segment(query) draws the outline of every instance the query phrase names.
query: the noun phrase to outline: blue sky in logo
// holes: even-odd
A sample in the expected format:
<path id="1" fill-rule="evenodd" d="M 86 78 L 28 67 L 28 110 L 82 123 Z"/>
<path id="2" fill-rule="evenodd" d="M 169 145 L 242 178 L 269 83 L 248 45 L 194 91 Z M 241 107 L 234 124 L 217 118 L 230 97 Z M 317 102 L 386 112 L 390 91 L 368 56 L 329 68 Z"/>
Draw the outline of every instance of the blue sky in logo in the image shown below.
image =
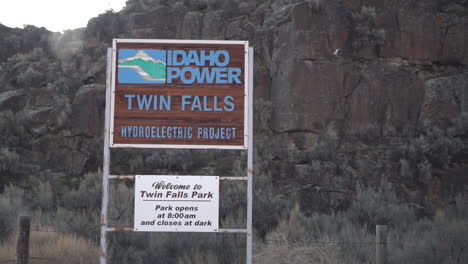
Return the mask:
<path id="1" fill-rule="evenodd" d="M 147 84 L 158 84 L 165 83 L 165 80 L 148 80 L 146 79 L 134 69 L 130 68 L 122 67 L 118 67 L 118 83 Z M 166 51 L 164 50 L 129 49 L 120 49 L 118 53 L 118 59 L 121 60 L 133 57 L 137 55 L 137 53 L 141 51 L 156 60 L 159 60 L 166 63 Z"/>
<path id="2" fill-rule="evenodd" d="M 151 57 L 157 60 L 162 60 L 160 61 L 166 62 L 166 51 L 164 50 L 147 50 L 141 49 L 143 50 L 127 49 L 120 49 L 119 52 L 119 60 L 124 59 L 135 56 L 139 51 L 143 51 L 144 52 Z"/>

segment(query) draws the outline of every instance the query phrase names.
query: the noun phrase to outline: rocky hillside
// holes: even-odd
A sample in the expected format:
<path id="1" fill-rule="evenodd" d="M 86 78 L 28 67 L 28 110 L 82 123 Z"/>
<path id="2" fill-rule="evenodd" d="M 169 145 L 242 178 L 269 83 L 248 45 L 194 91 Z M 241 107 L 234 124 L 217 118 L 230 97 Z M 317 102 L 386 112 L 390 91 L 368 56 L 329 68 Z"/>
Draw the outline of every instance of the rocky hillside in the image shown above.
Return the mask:
<path id="1" fill-rule="evenodd" d="M 86 28 L 57 33 L 29 26 L 22 29 L 12 29 L 0 25 L 0 184 L 21 183 L 33 175 L 51 182 L 73 181 L 88 171 L 95 171 L 102 165 L 102 139 L 105 85 L 106 49 L 114 38 L 201 39 L 249 40 L 255 51 L 255 82 L 257 170 L 283 189 L 299 191 L 303 205 L 312 200 L 320 202 L 307 208 L 327 211 L 343 207 L 358 180 L 372 184 L 384 177 L 399 185 L 408 198 L 420 203 L 429 197 L 436 202 L 443 196 L 465 191 L 468 184 L 468 157 L 467 146 L 468 116 L 468 1 L 461 0 L 228 0 L 167 1 L 163 0 L 129 0 L 126 7 L 118 13 L 110 11 L 90 20 Z M 127 173 L 138 168 L 143 170 L 180 168 L 169 160 L 154 164 L 149 152 L 122 151 L 112 156 L 118 172 Z M 131 165 L 122 165 L 119 161 L 128 159 Z"/>

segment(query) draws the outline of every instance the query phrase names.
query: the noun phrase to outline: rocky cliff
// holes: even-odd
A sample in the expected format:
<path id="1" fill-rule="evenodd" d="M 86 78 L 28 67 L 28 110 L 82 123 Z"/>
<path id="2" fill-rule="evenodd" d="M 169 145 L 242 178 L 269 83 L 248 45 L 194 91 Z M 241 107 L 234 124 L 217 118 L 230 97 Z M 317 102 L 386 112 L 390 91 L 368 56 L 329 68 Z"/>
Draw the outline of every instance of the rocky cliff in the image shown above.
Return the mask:
<path id="1" fill-rule="evenodd" d="M 118 13 L 110 11 L 90 20 L 86 28 L 57 33 L 29 26 L 23 29 L 11 29 L 0 25 L 0 133 L 1 149 L 0 184 L 22 181 L 32 175 L 55 182 L 77 178 L 87 171 L 95 171 L 102 163 L 102 139 L 105 85 L 106 49 L 114 38 L 201 39 L 249 40 L 255 51 L 255 85 L 257 161 L 259 173 L 264 173 L 279 186 L 293 190 L 299 185 L 303 202 L 320 199 L 326 204 L 324 208 L 345 206 L 345 198 L 357 181 L 374 182 L 383 177 L 388 177 L 417 201 L 423 201 L 427 193 L 437 198 L 447 190 L 462 191 L 468 182 L 467 126 L 468 98 L 468 1 L 464 0 L 248 0 L 199 0 L 193 1 L 129 0 L 126 7 Z M 130 158 L 133 167 L 153 168 L 150 151 L 142 154 L 115 154 L 116 160 Z M 117 165 L 117 171 L 125 171 L 128 167 Z"/>

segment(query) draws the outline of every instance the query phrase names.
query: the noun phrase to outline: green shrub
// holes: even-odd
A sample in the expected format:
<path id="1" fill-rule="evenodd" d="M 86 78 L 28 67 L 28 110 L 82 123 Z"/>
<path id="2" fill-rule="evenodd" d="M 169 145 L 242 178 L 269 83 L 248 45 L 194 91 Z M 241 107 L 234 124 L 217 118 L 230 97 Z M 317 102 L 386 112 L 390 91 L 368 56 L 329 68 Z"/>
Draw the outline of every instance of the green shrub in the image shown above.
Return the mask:
<path id="1" fill-rule="evenodd" d="M 187 254 L 180 258 L 177 263 L 182 264 L 216 264 L 220 263 L 220 262 L 217 256 L 213 255 L 206 255 L 202 253 L 198 250 L 193 250 L 188 254 Z"/>
<path id="2" fill-rule="evenodd" d="M 371 241 L 372 237 L 367 230 L 367 228 L 351 222 L 345 214 L 325 215 L 327 214 L 314 214 L 310 216 L 305 216 L 300 210 L 297 204 L 292 210 L 287 218 L 283 218 L 275 229 L 266 235 L 265 244 L 261 245 L 256 257 L 260 260 L 260 256 L 271 255 L 265 259 L 268 260 L 277 259 L 281 261 L 273 263 L 366 263 L 371 263 L 372 256 L 373 252 L 372 243 L 361 243 Z M 267 263 L 267 261 L 260 263 Z"/>
<path id="3" fill-rule="evenodd" d="M 15 152 L 11 151 L 7 148 L 0 148 L 0 193 L 1 193 L 4 186 L 4 184 L 6 184 L 10 181 L 15 170 L 18 168 L 20 159 L 19 155 Z"/>
<path id="4" fill-rule="evenodd" d="M 6 148 L 0 148 L 0 173 L 4 174 L 12 172 L 17 165 L 18 165 L 19 159 L 19 155 L 16 153 Z"/>
<path id="5" fill-rule="evenodd" d="M 15 186 L 10 185 L 5 188 L 4 192 L 0 194 L 0 242 L 10 237 L 12 233 L 15 229 L 17 222 L 17 217 L 20 215 L 27 214 L 28 211 L 23 202 L 24 194 L 24 190 L 20 188 Z"/>
<path id="6" fill-rule="evenodd" d="M 118 180 L 116 181 L 111 181 L 111 184 L 109 186 L 109 194 L 108 217 L 108 221 L 111 226 L 128 227 L 133 226 L 134 200 L 134 187 L 133 180 L 131 183 L 123 181 Z"/>
<path id="7" fill-rule="evenodd" d="M 110 239 L 110 254 L 112 263 L 154 263 L 156 259 L 158 263 L 179 263 L 184 260 L 191 261 L 186 263 L 204 263 L 199 261 L 213 261 L 215 255 L 217 264 L 245 263 L 245 235 L 227 234 L 182 233 L 140 233 L 113 233 L 109 235 Z"/>
<path id="8" fill-rule="evenodd" d="M 375 22 L 376 16 L 376 12 L 375 8 L 363 6 L 360 11 L 353 12 L 351 17 L 354 25 L 354 31 L 353 29 L 354 36 L 352 44 L 353 48 L 357 50 L 367 47 L 374 47 L 383 45 L 385 40 L 385 29 L 377 28 Z"/>
<path id="9" fill-rule="evenodd" d="M 369 187 L 365 188 L 362 184 L 358 184 L 356 188 L 356 195 L 350 207 L 346 212 L 347 217 L 354 223 L 361 225 L 374 225 L 381 224 L 393 226 L 407 225 L 407 224 L 415 221 L 414 209 L 408 203 L 402 203 L 400 199 L 396 196 L 396 192 L 392 185 L 385 181 L 383 181 L 377 188 Z"/>
<path id="10" fill-rule="evenodd" d="M 278 263 L 318 263 L 373 263 L 375 258 L 375 224 L 388 224 L 389 232 L 388 242 L 389 252 L 389 263 L 426 263 L 430 264 L 443 263 L 466 263 L 468 259 L 468 254 L 466 250 L 468 246 L 468 202 L 466 197 L 459 196 L 449 205 L 438 209 L 434 217 L 417 217 L 417 207 L 402 201 L 397 195 L 392 185 L 382 180 L 381 185 L 376 188 L 372 187 L 365 187 L 361 184 L 357 185 L 356 194 L 349 209 L 332 214 L 313 213 L 307 217 L 297 204 L 291 211 L 288 216 L 283 217 L 275 228 L 267 234 L 264 242 L 260 244 L 255 258 L 262 263 L 270 263 L 274 260 Z M 328 255 L 332 259 L 318 258 L 325 251 Z"/>
<path id="11" fill-rule="evenodd" d="M 30 196 L 26 198 L 30 199 L 27 199 L 27 203 L 32 210 L 39 209 L 42 211 L 50 211 L 54 209 L 55 203 L 54 197 L 54 193 L 50 184 L 49 183 L 39 182 L 38 184 L 34 186 Z"/>
<path id="12" fill-rule="evenodd" d="M 411 223 L 403 228 L 394 229 L 390 234 L 389 240 L 390 252 L 394 252 L 390 255 L 390 263 L 415 263 L 413 264 L 425 263 L 429 264 L 444 263 L 451 264 L 468 262 L 468 253 L 465 248 L 468 248 L 468 202 L 460 196 L 455 201 L 453 205 L 449 206 L 444 209 L 439 209 L 433 219 L 427 218 Z"/>
<path id="13" fill-rule="evenodd" d="M 102 187 L 102 173 L 99 169 L 97 172 L 91 172 L 87 173 L 81 178 L 77 188 L 69 188 L 65 189 L 61 195 L 61 199 L 60 206 L 70 210 L 84 210 L 91 211 L 100 210 L 101 205 Z"/>

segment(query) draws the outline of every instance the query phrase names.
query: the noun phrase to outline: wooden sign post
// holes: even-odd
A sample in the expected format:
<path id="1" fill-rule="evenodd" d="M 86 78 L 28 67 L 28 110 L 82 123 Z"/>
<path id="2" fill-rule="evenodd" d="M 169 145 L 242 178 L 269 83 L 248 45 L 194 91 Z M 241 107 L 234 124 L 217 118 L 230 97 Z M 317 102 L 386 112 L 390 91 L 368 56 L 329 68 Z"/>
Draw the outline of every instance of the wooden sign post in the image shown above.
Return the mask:
<path id="1" fill-rule="evenodd" d="M 213 176 L 217 184 L 224 180 L 247 181 L 247 225 L 245 229 L 220 229 L 217 222 L 213 228 L 174 228 L 167 231 L 175 232 L 209 232 L 242 233 L 247 235 L 246 264 L 252 264 L 252 228 L 253 124 L 253 49 L 248 47 L 248 41 L 162 40 L 114 39 L 113 48 L 108 50 L 108 59 L 103 170 L 103 186 L 100 264 L 107 264 L 107 232 L 126 231 L 165 231 L 163 227 L 158 227 L 153 214 L 141 214 L 144 210 L 138 211 L 140 223 L 134 223 L 134 227 L 109 227 L 107 220 L 107 208 L 109 199 L 108 180 L 113 179 L 136 179 L 136 175 L 109 175 L 110 159 L 110 148 L 174 148 L 197 149 L 230 149 L 247 150 L 247 175 L 234 177 Z M 136 204 L 136 208 L 144 207 L 150 204 L 157 208 L 168 205 L 157 204 L 160 199 L 144 199 L 146 194 L 151 192 L 152 181 L 164 179 L 170 182 L 181 182 L 181 188 L 187 188 L 187 195 L 193 194 L 194 185 L 203 186 L 196 180 L 205 181 L 210 177 L 191 176 L 137 175 L 140 182 L 141 195 L 136 194 Z M 214 215 L 199 215 L 209 220 L 203 221 L 212 224 L 213 219 L 217 219 L 218 212 Z M 212 201 L 218 211 L 218 194 L 203 200 Z M 186 201 L 175 195 L 171 201 L 181 203 Z M 217 186 L 205 183 L 207 190 L 217 190 Z M 153 195 L 165 195 L 161 190 L 156 188 Z M 197 196 L 187 202 L 194 203 L 201 198 Z M 156 227 L 142 227 L 147 224 Z"/>

